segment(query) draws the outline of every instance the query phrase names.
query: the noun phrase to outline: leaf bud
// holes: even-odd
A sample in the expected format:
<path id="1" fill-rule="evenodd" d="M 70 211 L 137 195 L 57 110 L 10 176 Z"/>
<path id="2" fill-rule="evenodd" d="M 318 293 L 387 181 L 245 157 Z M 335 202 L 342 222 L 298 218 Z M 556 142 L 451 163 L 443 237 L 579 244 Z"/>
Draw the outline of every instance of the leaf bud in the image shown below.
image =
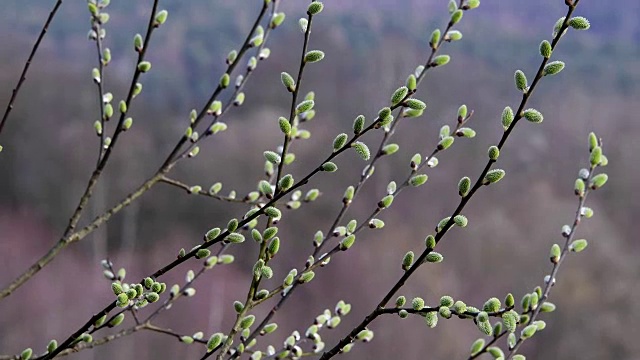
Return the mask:
<path id="1" fill-rule="evenodd" d="M 354 134 L 358 134 L 361 133 L 364 129 L 365 121 L 365 117 L 362 115 L 358 115 L 355 119 L 353 125 L 353 130 Z"/>
<path id="2" fill-rule="evenodd" d="M 488 150 L 488 155 L 491 161 L 497 161 L 498 158 L 500 154 L 500 151 L 498 147 L 496 146 L 490 146 Z"/>
<path id="3" fill-rule="evenodd" d="M 416 175 L 412 177 L 409 181 L 410 185 L 416 187 L 423 185 L 428 179 L 428 176 L 425 174 L 419 174 L 421 175 Z"/>
<path id="4" fill-rule="evenodd" d="M 304 57 L 304 61 L 308 63 L 313 63 L 321 61 L 324 57 L 325 55 L 323 51 L 317 50 L 312 50 L 308 52 L 307 52 Z"/>
<path id="5" fill-rule="evenodd" d="M 569 250 L 577 253 L 582 251 L 586 248 L 588 244 L 587 240 L 583 239 L 577 239 L 579 240 L 574 240 L 569 246 Z"/>
<path id="6" fill-rule="evenodd" d="M 561 61 L 552 61 L 545 65 L 543 69 L 543 76 L 554 75 L 560 72 L 564 69 L 565 65 L 565 63 Z"/>
<path id="7" fill-rule="evenodd" d="M 357 141 L 351 145 L 359 156 L 365 161 L 369 160 L 370 156 L 370 151 L 366 144 L 362 143 L 364 142 Z"/>
<path id="8" fill-rule="evenodd" d="M 425 303 L 423 299 L 419 297 L 416 297 L 412 299 L 412 301 L 411 305 L 414 310 L 418 311 L 422 310 L 425 306 Z"/>
<path id="9" fill-rule="evenodd" d="M 313 16 L 311 15 L 316 15 L 322 11 L 324 7 L 324 3 L 318 1 L 314 1 L 308 6 L 307 10 L 307 14 Z"/>
<path id="10" fill-rule="evenodd" d="M 586 18 L 579 16 L 578 17 L 574 17 L 569 20 L 568 25 L 577 30 L 586 30 L 590 28 L 590 23 Z"/>
<path id="11" fill-rule="evenodd" d="M 452 13 L 450 21 L 450 25 L 454 25 L 456 24 L 462 19 L 463 15 L 463 10 L 459 9 L 457 10 L 456 10 Z"/>
<path id="12" fill-rule="evenodd" d="M 550 58 L 552 53 L 552 49 L 551 45 L 548 40 L 543 40 L 540 45 L 539 50 L 540 48 L 540 53 L 544 58 L 548 59 Z"/>
<path id="13" fill-rule="evenodd" d="M 602 174 L 595 175 L 592 179 L 589 185 L 591 189 L 595 190 L 601 187 L 606 183 L 608 179 L 608 175 L 604 173 L 600 173 Z"/>
<path id="14" fill-rule="evenodd" d="M 293 78 L 290 74 L 286 72 L 282 72 L 281 75 L 281 80 L 286 89 L 290 92 L 291 92 L 295 91 L 296 85 L 295 87 L 295 82 Z"/>
<path id="15" fill-rule="evenodd" d="M 514 79 L 515 83 L 517 89 L 523 92 L 526 92 L 528 88 L 528 84 L 526 76 L 523 71 L 519 70 L 517 70 L 514 75 Z"/>
<path id="16" fill-rule="evenodd" d="M 437 149 L 440 151 L 448 149 L 453 143 L 454 142 L 454 138 L 450 136 L 447 136 L 440 140 L 437 146 Z"/>
<path id="17" fill-rule="evenodd" d="M 404 256 L 402 262 L 402 269 L 406 271 L 413 265 L 414 258 L 414 254 L 413 251 L 408 251 Z"/>
<path id="18" fill-rule="evenodd" d="M 444 257 L 440 253 L 434 252 L 432 252 L 428 254 L 426 258 L 426 261 L 432 263 L 439 263 L 443 261 Z"/>
<path id="19" fill-rule="evenodd" d="M 505 171 L 501 169 L 493 169 L 488 171 L 483 180 L 483 185 L 487 185 L 498 182 L 499 181 L 505 176 Z"/>
<path id="20" fill-rule="evenodd" d="M 408 87 L 404 86 L 398 88 L 393 94 L 391 98 L 391 104 L 394 106 L 398 104 L 404 100 L 407 95 L 409 91 Z"/>

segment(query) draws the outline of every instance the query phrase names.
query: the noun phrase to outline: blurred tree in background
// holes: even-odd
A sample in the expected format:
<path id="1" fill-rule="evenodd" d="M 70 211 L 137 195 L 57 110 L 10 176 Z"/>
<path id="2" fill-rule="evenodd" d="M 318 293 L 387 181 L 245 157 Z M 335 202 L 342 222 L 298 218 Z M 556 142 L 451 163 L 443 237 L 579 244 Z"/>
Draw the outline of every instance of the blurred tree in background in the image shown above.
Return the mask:
<path id="1" fill-rule="evenodd" d="M 548 248 L 563 241 L 559 229 L 571 220 L 577 203 L 571 187 L 588 157 L 586 139 L 592 130 L 604 138 L 610 183 L 588 200 L 597 215 L 580 225 L 580 237 L 591 239 L 588 249 L 563 267 L 551 298 L 559 310 L 544 318 L 548 326 L 520 349 L 531 358 L 634 359 L 640 350 L 632 336 L 638 312 L 633 305 L 639 276 L 633 217 L 640 209 L 636 186 L 640 128 L 637 122 L 640 68 L 640 24 L 636 17 L 640 4 L 628 3 L 622 10 L 604 2 L 581 0 L 577 12 L 592 21 L 591 31 L 565 36 L 551 58 L 568 63 L 560 75 L 543 80 L 528 105 L 546 114 L 543 125 L 519 124 L 499 162 L 508 175 L 495 186 L 480 189 L 464 210 L 470 224 L 437 246 L 447 261 L 418 270 L 397 295 L 425 298 L 427 306 L 438 306 L 444 293 L 480 308 L 492 296 L 516 295 L 516 303 L 549 273 Z M 328 350 L 360 323 L 402 275 L 401 261 L 408 250 L 423 252 L 425 236 L 456 208 L 458 179 L 469 175 L 472 186 L 487 160 L 487 149 L 501 137 L 500 115 L 506 105 L 517 106 L 522 96 L 513 89 L 513 72 L 520 68 L 532 81 L 542 58 L 536 49 L 568 7 L 560 0 L 533 2 L 483 2 L 454 27 L 464 35 L 460 41 L 442 46 L 452 62 L 431 70 L 415 96 L 429 105 L 418 119 L 402 119 L 389 142 L 401 145 L 395 154 L 381 157 L 339 226 L 357 218 L 361 226 L 387 192 L 389 181 L 404 182 L 413 153 L 429 156 L 445 123 L 455 130 L 457 111 L 462 103 L 474 112 L 468 123 L 478 134 L 473 140 L 460 139 L 437 157 L 441 164 L 428 172 L 428 183 L 396 198 L 391 208 L 378 216 L 387 224 L 380 230 L 363 229 L 352 249 L 333 257 L 330 265 L 317 270 L 312 283 L 300 287 L 273 319 L 279 329 L 256 346 L 263 351 L 268 342 L 278 346 L 294 330 L 304 331 L 316 316 L 342 299 L 353 306 L 338 328 L 320 332 Z M 97 87 L 89 75 L 97 65 L 96 42 L 87 40 L 91 17 L 84 3 L 64 2 L 53 19 L 0 138 L 0 221 L 0 284 L 4 288 L 46 252 L 65 231 L 99 154 L 93 121 L 99 119 Z M 126 280 L 134 283 L 174 260 L 177 252 L 201 244 L 204 232 L 246 214 L 248 204 L 186 194 L 185 189 L 160 182 L 82 240 L 69 246 L 39 274 L 0 302 L 0 354 L 12 354 L 33 346 L 36 357 L 52 337 L 61 343 L 115 297 L 99 263 L 105 258 L 128 270 Z M 145 59 L 153 64 L 150 72 L 141 75 L 143 90 L 125 111 L 135 122 L 120 138 L 84 212 L 79 229 L 111 208 L 156 172 L 188 125 L 189 112 L 206 104 L 227 68 L 224 54 L 241 46 L 259 13 L 262 2 L 161 0 L 156 11 L 168 10 L 169 20 L 154 31 Z M 298 181 L 326 159 L 337 133 L 353 134 L 353 118 L 366 113 L 369 126 L 392 94 L 430 53 L 429 40 L 433 29 L 446 27 L 449 15 L 444 2 L 375 0 L 363 5 L 354 1 L 330 2 L 314 22 L 309 47 L 327 52 L 323 61 L 306 66 L 298 102 L 312 89 L 317 116 L 300 126 L 314 136 L 292 142 L 296 160 L 284 170 Z M 243 88 L 246 104 L 231 107 L 224 115 L 227 130 L 204 140 L 207 121 L 200 126 L 200 153 L 171 169 L 171 176 L 192 191 L 222 182 L 221 198 L 234 189 L 237 201 L 254 191 L 265 173 L 263 150 L 279 151 L 283 136 L 276 119 L 290 115 L 291 96 L 280 83 L 283 70 L 297 77 L 303 38 L 297 19 L 306 16 L 308 2 L 276 1 L 288 18 L 271 33 L 271 6 L 262 18 L 271 55 L 259 64 Z M 217 331 L 227 333 L 236 320 L 233 301 L 245 302 L 259 248 L 245 230 L 246 243 L 224 248 L 236 261 L 204 273 L 197 279 L 197 295 L 177 301 L 153 323 L 183 337 L 204 330 L 204 343 Z M 303 202 L 299 211 L 285 209 L 290 193 L 280 203 L 283 216 L 277 236 L 282 239 L 278 256 L 270 265 L 275 275 L 262 288 L 275 289 L 293 267 L 301 271 L 318 229 L 326 233 L 340 210 L 346 187 L 358 184 L 365 164 L 351 149 L 335 159 L 337 174 L 320 173 L 302 188 L 302 198 L 314 187 L 322 193 L 315 202 Z M 356 345 L 346 358 L 468 358 L 470 345 L 480 334 L 470 320 L 441 320 L 436 330 L 429 330 L 419 316 L 385 316 L 370 325 L 376 336 L 370 344 Z M 119 100 L 125 99 L 138 58 L 132 47 L 133 34 L 145 34 L 154 1 L 137 2 L 111 1 L 103 46 L 110 48 L 112 61 L 105 67 L 104 92 L 113 93 L 114 118 L 104 125 L 107 135 L 117 129 Z M 23 63 L 53 4 L 5 0 L 0 15 L 0 105 L 7 104 Z M 149 331 L 141 332 L 71 356 L 78 358 L 200 358 L 206 347 Z M 197 272 L 202 263 L 191 259 L 161 278 L 167 285 L 184 284 L 189 268 Z M 233 104 L 236 75 L 245 73 L 246 55 L 218 100 Z M 384 131 L 373 130 L 362 137 L 375 160 Z M 277 295 L 254 311 L 258 324 L 281 296 Z M 93 335 L 93 340 L 136 324 L 127 311 L 125 325 Z M 327 245 L 330 250 L 342 237 Z"/>

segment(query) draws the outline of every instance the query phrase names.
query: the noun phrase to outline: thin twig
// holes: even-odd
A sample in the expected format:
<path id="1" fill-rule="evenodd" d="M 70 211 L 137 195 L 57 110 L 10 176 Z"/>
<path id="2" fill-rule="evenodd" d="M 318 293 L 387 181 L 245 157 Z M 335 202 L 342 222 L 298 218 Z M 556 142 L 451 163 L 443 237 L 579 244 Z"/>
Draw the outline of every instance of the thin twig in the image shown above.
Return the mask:
<path id="1" fill-rule="evenodd" d="M 200 190 L 195 194 L 208 197 L 227 202 L 236 203 L 240 203 L 252 205 L 258 204 L 257 202 L 246 199 L 240 199 L 233 197 L 223 196 L 215 194 L 209 192 L 204 190 Z M 193 194 L 192 186 L 190 186 L 177 180 L 170 178 L 166 176 L 160 177 L 160 182 L 165 183 L 184 190 L 189 194 Z"/>
<path id="2" fill-rule="evenodd" d="M 26 78 L 27 73 L 38 49 L 40 44 L 48 30 L 49 27 L 58 10 L 62 4 L 63 0 L 57 0 L 48 17 L 44 24 L 42 29 L 32 49 L 24 66 L 17 84 L 13 90 L 12 95 L 8 103 L 0 123 L 0 134 L 2 131 L 14 106 L 14 102 Z"/>

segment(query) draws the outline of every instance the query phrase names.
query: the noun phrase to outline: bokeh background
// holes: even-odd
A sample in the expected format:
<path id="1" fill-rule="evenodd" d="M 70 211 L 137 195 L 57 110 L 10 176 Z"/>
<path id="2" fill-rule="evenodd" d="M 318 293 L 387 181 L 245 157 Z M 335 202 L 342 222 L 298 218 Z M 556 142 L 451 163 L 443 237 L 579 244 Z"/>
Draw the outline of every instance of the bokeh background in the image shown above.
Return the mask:
<path id="1" fill-rule="evenodd" d="M 637 188 L 640 124 L 638 120 L 640 88 L 640 2 L 629 1 L 614 6 L 606 1 L 582 0 L 576 13 L 591 19 L 591 31 L 568 33 L 553 57 L 568 63 L 561 75 L 543 80 L 529 104 L 545 113 L 543 125 L 519 124 L 498 164 L 509 174 L 499 185 L 482 189 L 465 209 L 471 224 L 464 230 L 454 229 L 438 247 L 446 262 L 421 269 L 400 293 L 408 297 L 421 296 L 434 305 L 444 293 L 479 307 L 487 298 L 513 292 L 518 299 L 538 285 L 549 270 L 548 248 L 560 238 L 560 227 L 572 220 L 576 202 L 571 186 L 588 157 L 586 137 L 593 130 L 604 140 L 610 182 L 587 201 L 597 214 L 580 227 L 579 236 L 590 239 L 589 249 L 565 262 L 551 296 L 559 311 L 543 318 L 549 326 L 521 349 L 532 359 L 640 359 L 638 296 L 640 275 L 636 219 L 640 206 Z M 275 318 L 281 329 L 259 344 L 280 343 L 294 329 L 304 330 L 316 315 L 343 299 L 354 307 L 337 330 L 323 332 L 330 346 L 372 309 L 401 274 L 400 261 L 406 250 L 422 251 L 424 237 L 458 205 L 456 185 L 460 176 L 477 176 L 486 161 L 486 149 L 502 134 L 498 116 L 506 105 L 516 106 L 521 98 L 513 85 L 513 72 L 520 67 L 531 77 L 539 64 L 538 43 L 550 37 L 554 22 L 565 13 L 564 1 L 483 1 L 479 9 L 466 13 L 458 29 L 464 34 L 463 39 L 440 50 L 452 56 L 451 64 L 430 72 L 418 95 L 429 104 L 424 117 L 403 122 L 394 136 L 401 151 L 381 161 L 346 219 L 365 219 L 385 192 L 387 182 L 406 178 L 410 156 L 433 150 L 440 125 L 453 123 L 457 107 L 464 103 L 476 112 L 470 124 L 479 133 L 474 140 L 458 140 L 453 148 L 442 155 L 426 186 L 405 191 L 381 217 L 388 224 L 381 232 L 363 231 L 352 250 L 334 257 L 310 285 L 301 288 Z M 96 61 L 95 44 L 87 40 L 89 18 L 85 1 L 67 0 L 51 26 L 0 141 L 5 148 L 0 157 L 0 284 L 6 285 L 58 240 L 95 164 L 97 142 L 92 125 L 97 116 L 95 87 L 89 74 Z M 114 297 L 98 261 L 108 256 L 119 267 L 127 267 L 129 281 L 136 281 L 173 259 L 177 250 L 199 244 L 204 231 L 245 213 L 246 207 L 193 196 L 161 183 L 89 237 L 65 250 L 49 267 L 0 304 L 0 354 L 12 354 L 32 346 L 38 354 L 52 337 L 61 340 Z M 447 0 L 327 1 L 325 12 L 314 21 L 311 47 L 328 53 L 324 61 L 307 69 L 303 90 L 315 90 L 318 115 L 307 127 L 314 136 L 292 146 L 298 160 L 290 167 L 295 178 L 300 178 L 326 156 L 336 133 L 350 131 L 353 118 L 362 112 L 370 118 L 426 56 L 430 31 L 447 24 Z M 160 7 L 170 11 L 169 21 L 154 36 L 148 55 L 154 70 L 143 76 L 144 90 L 131 107 L 136 124 L 123 136 L 84 218 L 84 222 L 111 206 L 155 171 L 185 129 L 189 110 L 203 105 L 221 74 L 227 52 L 239 46 L 258 11 L 261 1 L 162 0 Z M 263 150 L 275 149 L 282 141 L 275 119 L 288 112 L 289 97 L 279 82 L 280 71 L 296 72 L 302 37 L 297 24 L 308 2 L 281 0 L 288 19 L 268 40 L 273 55 L 260 65 L 247 87 L 247 103 L 224 117 L 230 130 L 206 143 L 199 157 L 179 164 L 172 175 L 179 180 L 206 188 L 218 181 L 242 195 L 254 189 L 263 172 Z M 357 345 L 345 359 L 466 359 L 471 342 L 481 335 L 471 322 L 451 319 L 430 330 L 421 319 L 387 316 L 374 322 L 375 341 Z M 198 281 L 196 297 L 181 300 L 157 322 L 180 333 L 226 331 L 234 319 L 231 301 L 244 298 L 256 247 L 251 242 L 232 248 L 236 263 L 211 271 Z M 327 230 L 339 210 L 344 187 L 356 182 L 364 163 L 350 152 L 339 158 L 340 173 L 316 177 L 306 188 L 318 187 L 324 193 L 319 200 L 287 214 L 281 224 L 282 251 L 273 264 L 276 275 L 270 284 L 276 286 L 292 267 L 301 267 L 312 248 L 313 233 Z M 0 103 L 4 109 L 23 63 L 54 1 L 3 0 L 0 15 Z M 106 43 L 114 56 L 106 74 L 107 90 L 122 99 L 136 61 L 131 43 L 134 33 L 143 32 L 152 1 L 111 1 Z M 76 359 L 190 359 L 203 353 L 200 345 L 186 345 L 163 335 L 143 332 L 70 357 Z M 164 279 L 169 285 L 182 280 L 186 271 L 199 265 L 189 261 Z M 381 133 L 365 137 L 371 147 L 377 147 Z"/>

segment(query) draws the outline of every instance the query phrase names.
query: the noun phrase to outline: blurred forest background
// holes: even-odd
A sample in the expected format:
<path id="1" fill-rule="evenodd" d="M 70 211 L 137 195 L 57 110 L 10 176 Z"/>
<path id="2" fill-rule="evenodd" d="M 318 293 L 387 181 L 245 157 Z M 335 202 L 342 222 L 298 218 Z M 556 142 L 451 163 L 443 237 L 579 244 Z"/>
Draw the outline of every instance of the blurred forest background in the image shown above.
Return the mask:
<path id="1" fill-rule="evenodd" d="M 559 309 L 545 318 L 549 326 L 522 348 L 531 359 L 640 359 L 638 307 L 640 272 L 637 215 L 640 211 L 637 186 L 640 145 L 640 21 L 640 2 L 629 1 L 614 5 L 606 1 L 582 0 L 577 11 L 593 23 L 589 32 L 569 32 L 552 58 L 568 63 L 561 75 L 544 79 L 530 104 L 545 114 L 543 125 L 519 124 L 498 163 L 508 174 L 499 185 L 481 190 L 465 210 L 471 224 L 464 230 L 454 230 L 438 248 L 447 261 L 420 270 L 401 293 L 410 297 L 423 296 L 431 306 L 445 293 L 478 307 L 490 297 L 530 292 L 550 269 L 548 248 L 561 240 L 560 227 L 572 220 L 576 203 L 572 187 L 578 171 L 587 161 L 587 134 L 594 130 L 604 141 L 610 183 L 587 200 L 597 214 L 581 226 L 578 236 L 591 240 L 587 251 L 566 261 L 550 299 Z M 321 311 L 342 299 L 355 305 L 338 329 L 323 333 L 329 346 L 373 308 L 401 274 L 400 261 L 406 250 L 421 250 L 425 236 L 458 205 L 457 182 L 461 176 L 475 177 L 485 163 L 487 147 L 499 139 L 501 109 L 519 104 L 520 96 L 513 86 L 513 72 L 520 67 L 530 77 L 539 65 L 538 43 L 551 37 L 552 24 L 565 12 L 564 0 L 512 1 L 484 0 L 479 8 L 466 14 L 458 29 L 465 35 L 460 42 L 445 45 L 441 52 L 453 56 L 450 64 L 430 72 L 418 95 L 429 103 L 424 117 L 403 122 L 395 135 L 401 151 L 383 160 L 348 216 L 363 220 L 374 208 L 389 181 L 405 179 L 411 154 L 433 150 L 440 125 L 453 123 L 458 105 L 466 104 L 476 112 L 469 125 L 478 131 L 476 139 L 459 141 L 443 155 L 426 186 L 403 193 L 382 217 L 388 225 L 381 232 L 363 232 L 353 250 L 333 257 L 331 265 L 319 271 L 313 283 L 300 289 L 275 319 L 281 326 L 277 333 L 262 341 L 279 344 L 295 327 L 304 330 Z M 5 148 L 0 157 L 0 284 L 4 286 L 46 251 L 59 237 L 86 184 L 97 155 L 93 123 L 98 116 L 95 88 L 89 73 L 96 63 L 95 44 L 87 40 L 89 17 L 84 0 L 65 0 L 47 35 L 0 142 Z M 171 260 L 179 248 L 197 245 L 205 231 L 244 214 L 246 207 L 193 196 L 165 184 L 160 184 L 85 240 L 67 249 L 44 271 L 0 304 L 0 353 L 15 353 L 28 346 L 41 351 L 50 338 L 61 340 L 114 297 L 104 276 L 98 260 L 108 257 L 128 270 L 128 281 L 136 281 Z M 430 31 L 447 23 L 446 0 L 327 1 L 324 13 L 315 20 L 310 48 L 325 50 L 326 60 L 307 69 L 304 91 L 315 90 L 318 115 L 308 126 L 313 138 L 293 145 L 298 160 L 290 168 L 298 179 L 325 158 L 335 134 L 350 131 L 353 118 L 360 113 L 370 116 L 387 103 L 390 95 L 426 57 Z M 202 107 L 220 77 L 228 51 L 239 46 L 256 15 L 261 1 L 211 0 L 162 0 L 159 7 L 169 10 L 169 21 L 154 35 L 148 57 L 154 69 L 142 79 L 144 90 L 132 107 L 135 124 L 118 145 L 84 221 L 100 213 L 154 173 L 184 131 L 190 109 Z M 263 152 L 282 143 L 275 119 L 288 112 L 289 97 L 280 84 L 280 71 L 296 72 L 302 38 L 297 23 L 308 2 L 283 0 L 280 9 L 288 14 L 284 25 L 270 36 L 271 57 L 260 65 L 247 86 L 247 103 L 224 118 L 230 130 L 206 144 L 197 158 L 180 163 L 172 177 L 207 188 L 217 180 L 242 195 L 253 190 L 263 171 Z M 419 318 L 385 317 L 374 322 L 375 340 L 343 356 L 349 359 L 466 359 L 471 342 L 480 335 L 471 322 L 451 319 L 430 331 Z M 161 324 L 181 333 L 226 331 L 235 317 L 231 303 L 245 296 L 256 245 L 248 242 L 233 249 L 237 262 L 206 274 L 195 297 L 181 300 L 162 317 Z M 274 285 L 293 267 L 302 267 L 317 229 L 325 231 L 337 214 L 345 186 L 356 183 L 364 163 L 352 152 L 338 158 L 339 173 L 318 175 L 306 188 L 319 187 L 323 194 L 319 200 L 287 215 L 281 223 L 282 251 L 274 263 Z M 3 0 L 0 12 L 0 105 L 5 107 L 22 65 L 54 1 Z M 152 1 L 111 1 L 106 43 L 114 57 L 106 72 L 107 89 L 121 100 L 134 68 L 133 34 L 143 32 Z M 193 358 L 203 350 L 154 333 L 139 333 L 96 349 L 72 355 L 73 359 L 124 359 Z M 164 279 L 169 285 L 180 282 L 192 261 Z M 365 138 L 372 147 L 379 144 L 380 132 Z"/>

